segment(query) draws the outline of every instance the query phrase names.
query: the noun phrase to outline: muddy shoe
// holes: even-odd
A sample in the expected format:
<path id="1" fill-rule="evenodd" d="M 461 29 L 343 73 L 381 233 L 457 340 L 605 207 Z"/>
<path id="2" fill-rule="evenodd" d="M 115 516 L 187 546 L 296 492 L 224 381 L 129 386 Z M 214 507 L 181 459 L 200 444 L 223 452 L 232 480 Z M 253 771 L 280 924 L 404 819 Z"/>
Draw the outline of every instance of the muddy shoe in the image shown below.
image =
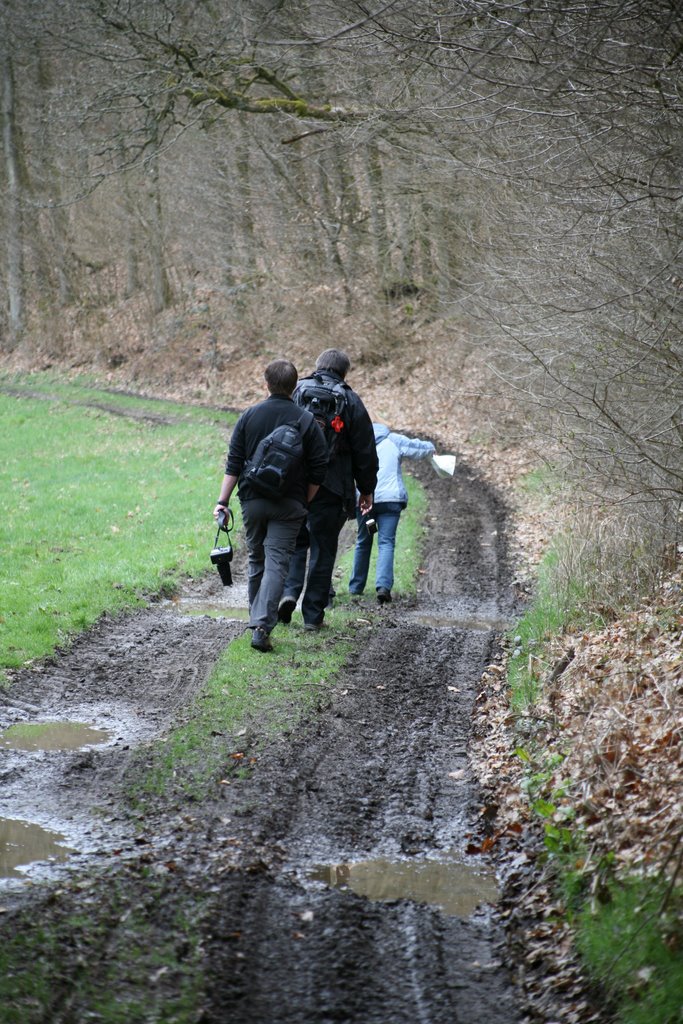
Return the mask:
<path id="1" fill-rule="evenodd" d="M 261 628 L 255 628 L 252 634 L 251 647 L 262 652 L 269 652 L 273 650 L 272 643 L 267 632 Z"/>
<path id="2" fill-rule="evenodd" d="M 296 606 L 296 599 L 286 596 L 285 596 L 279 601 L 278 612 L 278 621 L 287 624 L 291 622 L 292 615 Z"/>
<path id="3" fill-rule="evenodd" d="M 377 599 L 380 604 L 388 603 L 392 601 L 392 597 L 390 591 L 385 588 L 377 588 Z"/>

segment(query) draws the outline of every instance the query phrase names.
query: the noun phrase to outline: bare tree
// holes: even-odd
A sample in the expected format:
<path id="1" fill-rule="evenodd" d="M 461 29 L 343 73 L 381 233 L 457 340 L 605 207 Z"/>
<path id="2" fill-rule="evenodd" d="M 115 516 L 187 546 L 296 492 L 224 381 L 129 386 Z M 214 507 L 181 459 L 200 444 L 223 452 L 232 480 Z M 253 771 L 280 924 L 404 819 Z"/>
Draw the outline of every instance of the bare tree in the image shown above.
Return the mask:
<path id="1" fill-rule="evenodd" d="M 22 203 L 23 197 L 17 129 L 13 67 L 6 41 L 2 61 L 2 113 L 4 161 L 7 187 L 5 202 L 6 232 L 5 239 L 6 255 L 7 309 L 8 326 L 7 347 L 12 349 L 20 340 L 24 324 L 24 286 L 23 221 Z"/>
<path id="2" fill-rule="evenodd" d="M 267 281 L 272 290 L 322 278 L 338 283 L 348 311 L 353 310 L 355 277 L 378 299 L 406 284 L 433 298 L 432 315 L 468 317 L 472 336 L 490 351 L 492 367 L 536 417 L 528 422 L 563 448 L 588 487 L 621 499 L 672 502 L 680 498 L 681 383 L 680 315 L 682 54 L 680 25 L 674 0 L 615 0 L 595 6 L 518 0 L 467 0 L 445 8 L 428 0 L 391 0 L 274 4 L 266 0 L 241 0 L 221 10 L 180 0 L 131 4 L 118 0 L 75 0 L 68 5 L 26 1 L 58 67 L 77 67 L 80 86 L 61 109 L 62 128 L 82 157 L 62 157 L 63 202 L 90 194 L 84 214 L 52 230 L 76 234 L 62 243 L 100 279 L 117 262 L 134 266 L 127 234 L 110 215 L 116 174 L 151 169 L 148 202 L 136 210 L 147 221 L 147 245 L 138 244 L 138 264 L 153 267 L 149 288 L 156 310 L 169 302 L 167 267 L 192 282 L 199 273 L 233 298 L 248 282 Z M 20 264 L 9 256 L 13 234 L 8 223 L 2 236 L 15 283 Z M 3 117 L 6 178 L 12 133 Z M 97 255 L 95 233 L 94 222 L 109 248 Z"/>

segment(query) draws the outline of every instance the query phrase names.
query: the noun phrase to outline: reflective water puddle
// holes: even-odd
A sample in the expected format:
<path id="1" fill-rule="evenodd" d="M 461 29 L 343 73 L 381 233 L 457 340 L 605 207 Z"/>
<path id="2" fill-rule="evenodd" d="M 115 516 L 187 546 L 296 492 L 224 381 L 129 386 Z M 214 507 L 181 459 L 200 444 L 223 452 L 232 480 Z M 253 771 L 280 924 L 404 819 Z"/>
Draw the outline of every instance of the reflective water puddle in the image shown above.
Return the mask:
<path id="1" fill-rule="evenodd" d="M 249 620 L 249 611 L 248 607 L 231 606 L 201 602 L 191 598 L 180 598 L 169 603 L 175 611 L 182 615 L 195 616 L 201 616 L 222 617 L 241 620 Z"/>
<path id="2" fill-rule="evenodd" d="M 510 628 L 511 622 L 501 617 L 469 616 L 460 616 L 444 617 L 420 614 L 411 616 L 411 620 L 419 624 L 435 628 L 456 629 L 471 631 L 488 631 L 503 632 Z"/>
<path id="3" fill-rule="evenodd" d="M 479 870 L 457 859 L 444 860 L 396 861 L 385 858 L 317 867 L 308 876 L 338 889 L 350 889 L 358 895 L 380 902 L 401 899 L 408 899 L 439 908 L 448 915 L 469 917 L 481 903 L 496 903 L 499 894 L 495 876 L 490 872 Z"/>
<path id="4" fill-rule="evenodd" d="M 38 861 L 64 861 L 74 850 L 61 844 L 65 836 L 44 829 L 34 824 L 18 820 L 0 818 L 0 878 L 24 878 L 24 873 L 15 869 L 20 866 L 25 866 Z"/>
<path id="5" fill-rule="evenodd" d="M 84 723 L 64 721 L 38 723 L 22 723 L 9 727 L 0 733 L 0 748 L 16 750 L 34 751 L 75 750 L 86 746 L 106 743 L 111 735 L 106 731 L 97 729 Z"/>

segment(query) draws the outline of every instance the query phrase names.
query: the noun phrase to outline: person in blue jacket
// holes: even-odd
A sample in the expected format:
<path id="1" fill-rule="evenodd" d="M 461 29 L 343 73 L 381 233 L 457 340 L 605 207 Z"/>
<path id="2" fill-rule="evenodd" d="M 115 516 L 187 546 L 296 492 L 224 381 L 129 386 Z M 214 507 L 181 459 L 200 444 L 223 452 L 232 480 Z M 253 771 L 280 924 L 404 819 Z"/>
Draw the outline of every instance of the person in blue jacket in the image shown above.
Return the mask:
<path id="1" fill-rule="evenodd" d="M 406 457 L 420 459 L 434 454 L 435 446 L 429 441 L 418 440 L 393 432 L 383 424 L 373 423 L 379 466 L 372 510 L 368 516 L 363 516 L 357 509 L 358 533 L 355 549 L 353 569 L 349 585 L 349 592 L 353 595 L 361 595 L 366 587 L 373 541 L 373 532 L 369 531 L 365 524 L 367 520 L 374 519 L 378 540 L 378 552 L 375 581 L 377 598 L 381 604 L 392 601 L 391 591 L 394 580 L 393 568 L 396 533 L 401 513 L 408 503 L 408 497 L 401 470 L 402 459 Z"/>

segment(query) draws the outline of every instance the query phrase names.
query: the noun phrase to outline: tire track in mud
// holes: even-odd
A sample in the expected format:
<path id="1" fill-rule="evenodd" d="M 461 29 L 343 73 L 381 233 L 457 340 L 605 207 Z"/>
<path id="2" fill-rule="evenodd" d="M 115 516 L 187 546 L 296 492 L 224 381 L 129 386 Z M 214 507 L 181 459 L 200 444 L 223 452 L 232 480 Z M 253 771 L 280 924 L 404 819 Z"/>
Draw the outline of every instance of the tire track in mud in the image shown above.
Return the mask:
<path id="1" fill-rule="evenodd" d="M 389 889 L 371 899 L 353 893 L 351 884 L 336 890 L 321 881 L 320 864 L 344 872 L 357 863 L 375 863 L 389 875 L 394 864 L 420 865 L 463 854 L 478 805 L 476 784 L 467 766 L 467 743 L 477 683 L 494 650 L 497 631 L 511 610 L 505 583 L 503 513 L 490 490 L 464 468 L 453 481 L 425 480 L 430 496 L 430 531 L 425 582 L 417 601 L 391 605 L 338 680 L 330 708 L 296 736 L 280 743 L 259 760 L 259 770 L 242 790 L 242 805 L 232 807 L 241 827 L 257 846 L 280 850 L 281 864 L 253 873 L 234 872 L 221 881 L 206 948 L 212 984 L 205 1022 L 248 1019 L 256 1024 L 407 1024 L 417 1021 L 432 1024 L 513 1024 L 518 1018 L 512 987 L 500 956 L 501 936 L 489 907 L 461 917 Z"/>

